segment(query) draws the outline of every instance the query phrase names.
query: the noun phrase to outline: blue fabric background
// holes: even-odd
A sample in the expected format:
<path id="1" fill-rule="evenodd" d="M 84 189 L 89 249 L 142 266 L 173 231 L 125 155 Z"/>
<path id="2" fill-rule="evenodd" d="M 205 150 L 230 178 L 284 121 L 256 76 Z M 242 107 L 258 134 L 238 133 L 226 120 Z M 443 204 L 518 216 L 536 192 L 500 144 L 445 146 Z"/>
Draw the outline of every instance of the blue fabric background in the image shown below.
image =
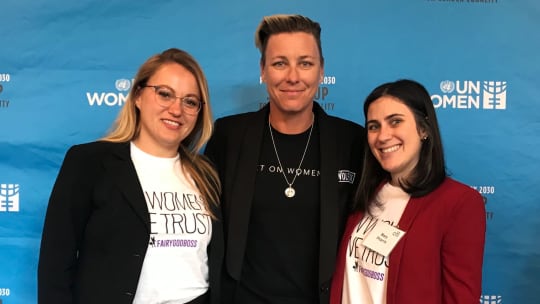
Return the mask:
<path id="1" fill-rule="evenodd" d="M 540 96 L 540 3 L 536 0 L 373 0 L 369 1 L 315 0 L 286 1 L 282 0 L 174 1 L 81 0 L 77 1 L 4 0 L 0 6 L 0 304 L 36 303 L 36 268 L 42 227 L 49 194 L 65 152 L 70 145 L 94 140 L 104 134 L 116 116 L 138 67 L 148 57 L 170 47 L 184 48 L 199 60 L 208 78 L 215 118 L 240 112 L 256 110 L 266 101 L 266 91 L 259 81 L 259 54 L 254 45 L 254 30 L 263 16 L 278 13 L 298 13 L 306 15 L 321 23 L 326 76 L 316 100 L 331 114 L 363 124 L 362 101 L 372 88 L 384 82 L 410 77 L 424 84 L 433 96 L 442 129 L 448 168 L 453 177 L 474 187 L 485 197 L 488 221 L 482 298 L 479 303 L 538 303 L 536 289 L 540 283 L 540 247 L 534 239 L 540 229 L 539 163 Z"/>

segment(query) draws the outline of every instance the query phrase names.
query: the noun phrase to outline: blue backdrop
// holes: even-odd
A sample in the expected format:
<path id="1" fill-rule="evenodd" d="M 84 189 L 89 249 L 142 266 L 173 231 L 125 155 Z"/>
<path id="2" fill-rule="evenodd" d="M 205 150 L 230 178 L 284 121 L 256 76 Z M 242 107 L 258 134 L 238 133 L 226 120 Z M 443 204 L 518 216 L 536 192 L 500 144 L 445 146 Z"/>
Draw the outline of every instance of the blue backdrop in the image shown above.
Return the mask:
<path id="1" fill-rule="evenodd" d="M 537 303 L 536 289 L 540 284 L 540 245 L 533 240 L 540 229 L 539 163 L 540 97 L 540 2 L 536 0 L 376 0 L 367 1 L 313 0 L 286 1 L 282 0 L 174 1 L 81 0 L 77 1 L 2 0 L 0 11 L 0 304 L 36 303 L 36 270 L 42 226 L 48 198 L 66 149 L 73 144 L 95 140 L 106 132 L 124 101 L 137 68 L 148 57 L 170 47 L 184 48 L 198 59 L 208 76 L 215 118 L 230 114 L 258 109 L 266 100 L 265 87 L 259 83 L 258 52 L 254 45 L 254 31 L 262 16 L 277 13 L 301 13 L 321 22 L 326 74 L 316 99 L 329 113 L 363 124 L 362 101 L 377 84 L 402 78 L 411 78 L 424 83 L 432 95 L 442 129 L 448 168 L 454 177 L 474 187 L 485 197 L 488 221 L 482 298 L 479 303 Z"/>

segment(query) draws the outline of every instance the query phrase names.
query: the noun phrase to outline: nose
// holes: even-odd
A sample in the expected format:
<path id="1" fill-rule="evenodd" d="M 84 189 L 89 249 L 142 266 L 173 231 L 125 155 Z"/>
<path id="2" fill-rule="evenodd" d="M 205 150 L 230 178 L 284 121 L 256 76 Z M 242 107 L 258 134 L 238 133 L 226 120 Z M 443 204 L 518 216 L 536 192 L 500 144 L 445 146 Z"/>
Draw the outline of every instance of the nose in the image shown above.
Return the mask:
<path id="1" fill-rule="evenodd" d="M 288 71 L 287 77 L 287 81 L 290 82 L 294 83 L 298 82 L 298 78 L 299 74 L 297 68 L 298 67 L 291 66 Z"/>
<path id="2" fill-rule="evenodd" d="M 377 138 L 379 141 L 384 142 L 392 138 L 392 131 L 390 127 L 386 126 L 381 126 Z"/>
<path id="3" fill-rule="evenodd" d="M 181 98 L 177 97 L 170 105 L 168 108 L 168 112 L 172 115 L 175 116 L 179 116 L 181 115 L 183 110 L 182 107 L 182 102 Z"/>

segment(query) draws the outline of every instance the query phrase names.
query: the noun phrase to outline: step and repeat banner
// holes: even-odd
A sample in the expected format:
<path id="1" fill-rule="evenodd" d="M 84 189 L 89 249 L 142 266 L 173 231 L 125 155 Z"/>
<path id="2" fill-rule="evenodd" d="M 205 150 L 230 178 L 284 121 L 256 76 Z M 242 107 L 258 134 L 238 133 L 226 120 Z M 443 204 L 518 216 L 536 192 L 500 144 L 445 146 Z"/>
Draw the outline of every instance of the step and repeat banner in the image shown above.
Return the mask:
<path id="1" fill-rule="evenodd" d="M 37 303 L 36 271 L 43 221 L 51 189 L 66 151 L 71 145 L 94 140 L 104 135 L 123 104 L 137 68 L 150 56 L 171 47 L 184 49 L 196 57 L 208 77 L 215 118 L 241 112 L 257 110 L 267 100 L 265 88 L 259 81 L 259 53 L 254 44 L 254 31 L 263 16 L 278 13 L 300 13 L 321 23 L 325 61 L 325 76 L 316 97 L 327 113 L 363 124 L 362 103 L 367 94 L 378 84 L 403 78 L 411 78 L 423 83 L 430 92 L 441 124 L 448 168 L 453 177 L 472 186 L 484 196 L 486 207 L 487 230 L 482 295 L 478 303 L 539 303 L 537 289 L 540 284 L 540 246 L 535 237 L 540 230 L 540 103 L 540 2 L 536 0 L 341 0 L 173 1 L 81 0 L 77 1 L 3 0 L 0 9 L 0 304 Z"/>

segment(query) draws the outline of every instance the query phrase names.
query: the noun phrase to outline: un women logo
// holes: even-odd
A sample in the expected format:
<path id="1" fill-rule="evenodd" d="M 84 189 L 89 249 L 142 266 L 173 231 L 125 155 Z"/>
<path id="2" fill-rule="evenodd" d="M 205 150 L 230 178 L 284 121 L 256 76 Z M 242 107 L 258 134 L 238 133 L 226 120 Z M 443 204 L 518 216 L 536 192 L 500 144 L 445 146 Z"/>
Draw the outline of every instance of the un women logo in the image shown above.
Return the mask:
<path id="1" fill-rule="evenodd" d="M 131 87 L 131 81 L 128 79 L 117 79 L 115 82 L 115 86 L 118 91 L 128 91 Z"/>
<path id="2" fill-rule="evenodd" d="M 455 85 L 453 81 L 445 80 L 443 81 L 441 81 L 440 86 L 441 91 L 446 94 L 453 92 L 455 88 Z"/>
<path id="3" fill-rule="evenodd" d="M 19 188 L 20 188 L 18 184 L 0 184 L 0 212 L 19 212 Z"/>
<path id="4" fill-rule="evenodd" d="M 502 304 L 502 296 L 498 295 L 481 295 L 480 304 Z"/>

